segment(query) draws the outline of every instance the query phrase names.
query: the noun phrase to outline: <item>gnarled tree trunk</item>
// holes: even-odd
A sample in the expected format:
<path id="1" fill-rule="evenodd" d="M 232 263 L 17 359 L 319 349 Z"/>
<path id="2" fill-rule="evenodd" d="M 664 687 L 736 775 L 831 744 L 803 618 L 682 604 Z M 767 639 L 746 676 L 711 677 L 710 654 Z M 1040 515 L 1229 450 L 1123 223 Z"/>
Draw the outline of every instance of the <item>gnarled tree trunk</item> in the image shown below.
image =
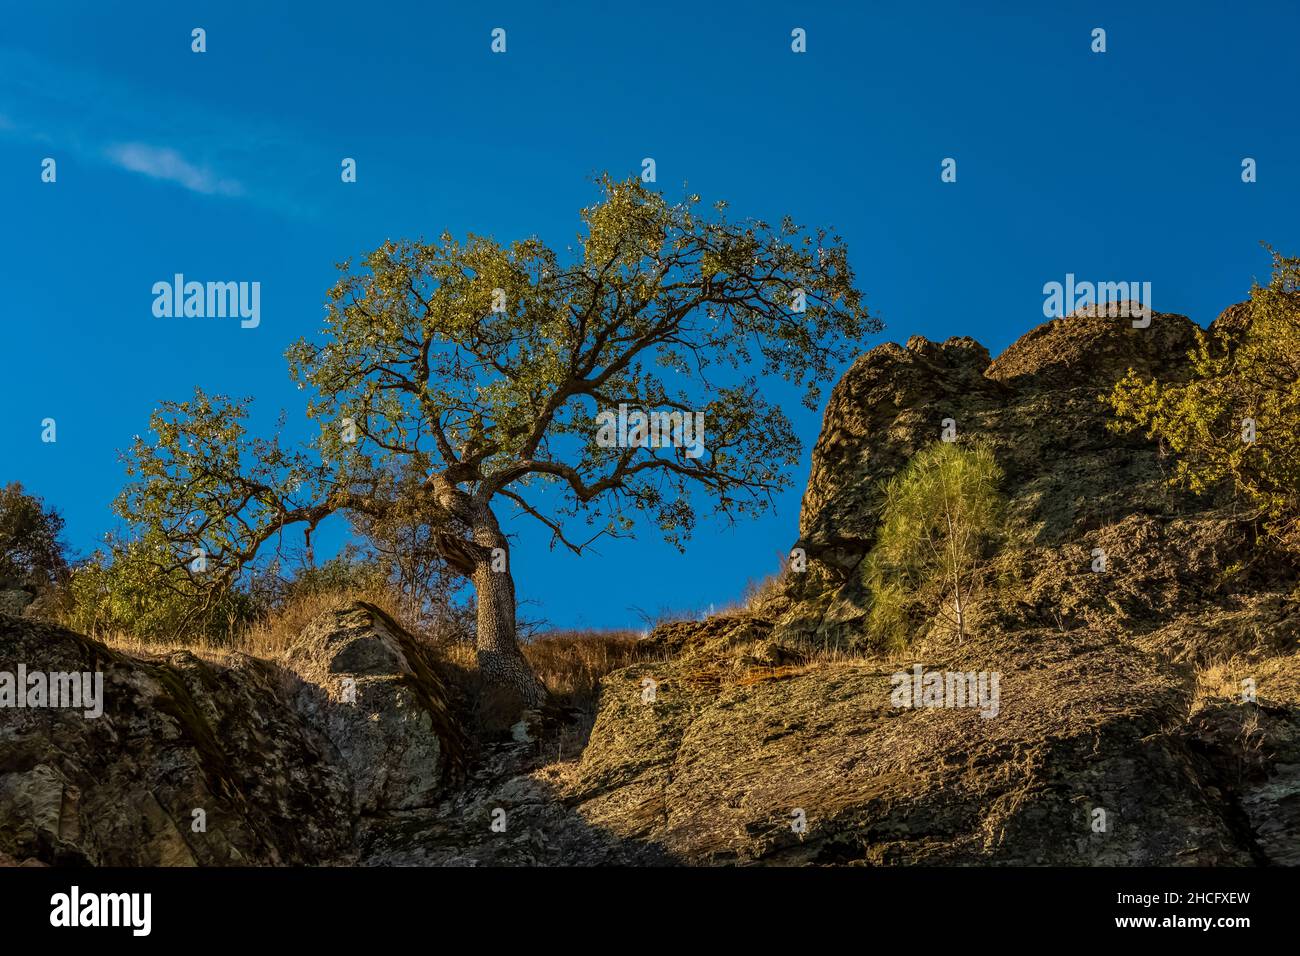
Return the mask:
<path id="1" fill-rule="evenodd" d="M 481 550 L 477 552 L 471 577 L 477 600 L 477 625 L 476 646 L 478 663 L 485 680 L 491 684 L 516 691 L 524 707 L 535 708 L 545 699 L 545 689 L 533 673 L 518 645 L 516 633 L 516 598 L 507 542 L 489 513 L 475 522 L 474 537 Z"/>
<path id="2" fill-rule="evenodd" d="M 518 645 L 516 631 L 516 600 L 507 539 L 501 531 L 495 515 L 486 503 L 474 500 L 458 489 L 449 478 L 444 476 L 432 485 L 446 530 L 439 540 L 440 552 L 448 564 L 470 579 L 476 592 L 477 606 L 476 647 L 478 664 L 485 684 L 491 688 L 513 692 L 522 708 L 536 708 L 546 699 L 546 690 L 534 674 Z"/>

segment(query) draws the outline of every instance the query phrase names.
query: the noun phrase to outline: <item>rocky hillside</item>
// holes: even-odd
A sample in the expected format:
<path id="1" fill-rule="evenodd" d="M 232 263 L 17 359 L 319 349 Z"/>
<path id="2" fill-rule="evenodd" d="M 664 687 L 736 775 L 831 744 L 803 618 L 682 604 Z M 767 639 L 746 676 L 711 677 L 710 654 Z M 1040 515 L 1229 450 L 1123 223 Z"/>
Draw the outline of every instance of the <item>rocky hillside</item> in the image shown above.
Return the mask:
<path id="1" fill-rule="evenodd" d="M 1295 568 L 1264 559 L 1251 526 L 1235 517 L 1229 502 L 1191 498 L 1167 485 L 1168 467 L 1150 443 L 1110 433 L 1100 397 L 1130 367 L 1167 380 L 1183 376 L 1195 326 L 1183 316 L 1156 314 L 1149 330 L 1133 329 L 1127 320 L 1080 314 L 1048 323 L 1023 336 L 995 361 L 971 338 L 884 344 L 859 358 L 830 397 L 803 504 L 799 544 L 811 558 L 806 573 L 789 575 L 783 592 L 742 614 L 660 630 L 673 660 L 608 678 L 605 705 L 570 790 L 588 819 L 630 838 L 659 845 L 675 858 L 701 862 L 1219 864 L 1300 863 L 1300 605 Z M 874 541 L 881 482 L 939 435 L 944 418 L 992 445 L 1006 474 L 1012 539 L 979 606 L 974 639 L 924 638 L 900 654 L 870 654 L 861 563 Z M 892 707 L 890 674 L 920 664 L 924 671 L 999 672 L 1002 706 L 993 720 L 971 710 Z M 644 707 L 637 694 L 644 675 L 657 681 L 657 704 Z M 1254 680 L 1258 703 L 1241 702 L 1246 678 Z M 1095 548 L 1108 557 L 1104 574 L 1093 571 Z M 848 651 L 844 660 L 827 659 L 827 647 Z M 808 823 L 801 833 L 791 824 L 799 810 Z"/>
<path id="2" fill-rule="evenodd" d="M 518 732 L 515 740 L 473 740 L 433 658 L 373 607 L 346 606 L 306 630 L 286 660 L 206 663 L 183 653 L 150 662 L 123 657 L 77 635 L 15 617 L 0 617 L 0 671 L 39 661 L 46 669 L 105 669 L 105 717 L 0 710 L 0 855 L 46 862 L 491 864 L 718 863 L 829 864 L 1300 864 L 1300 599 L 1294 567 L 1267 556 L 1230 501 L 1191 497 L 1167 485 L 1169 462 L 1144 438 L 1111 434 L 1099 396 L 1130 367 L 1169 380 L 1185 375 L 1194 326 L 1183 316 L 1156 314 L 1149 329 L 1088 313 L 1036 327 L 995 360 L 973 339 L 881 345 L 859 358 L 833 391 L 816 446 L 797 539 L 809 563 L 742 611 L 657 628 L 650 659 L 605 677 L 596 721 L 580 757 L 557 762 L 551 727 Z M 966 642 L 933 632 L 902 651 L 878 651 L 867 626 L 862 564 L 875 539 L 881 482 L 937 437 L 945 419 L 991 445 L 1005 474 L 1008 542 L 991 568 Z M 997 709 L 896 707 L 892 674 L 920 671 L 997 673 L 1001 683 Z M 192 832 L 192 810 L 206 807 L 207 833 Z"/>

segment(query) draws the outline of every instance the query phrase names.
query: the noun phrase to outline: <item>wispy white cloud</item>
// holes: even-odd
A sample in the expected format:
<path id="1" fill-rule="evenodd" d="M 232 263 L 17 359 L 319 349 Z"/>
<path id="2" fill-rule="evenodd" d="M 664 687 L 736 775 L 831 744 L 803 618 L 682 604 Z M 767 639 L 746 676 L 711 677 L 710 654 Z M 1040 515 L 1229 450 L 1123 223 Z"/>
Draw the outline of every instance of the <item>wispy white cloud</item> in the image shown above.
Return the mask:
<path id="1" fill-rule="evenodd" d="M 235 180 L 222 178 L 207 168 L 194 165 L 174 149 L 133 142 L 111 145 L 104 151 L 107 158 L 119 167 L 151 178 L 175 183 L 195 192 L 211 195 L 240 196 L 245 192 L 243 186 Z"/>
<path id="2" fill-rule="evenodd" d="M 162 183 L 216 199 L 236 199 L 298 218 L 316 218 L 319 214 L 298 170 L 318 161 L 319 149 L 303 141 L 299 132 L 282 121 L 227 111 L 179 94 L 163 85 L 144 87 L 69 63 L 57 63 L 25 51 L 0 45 L 0 138 L 38 145 L 51 157 L 66 152 Z"/>

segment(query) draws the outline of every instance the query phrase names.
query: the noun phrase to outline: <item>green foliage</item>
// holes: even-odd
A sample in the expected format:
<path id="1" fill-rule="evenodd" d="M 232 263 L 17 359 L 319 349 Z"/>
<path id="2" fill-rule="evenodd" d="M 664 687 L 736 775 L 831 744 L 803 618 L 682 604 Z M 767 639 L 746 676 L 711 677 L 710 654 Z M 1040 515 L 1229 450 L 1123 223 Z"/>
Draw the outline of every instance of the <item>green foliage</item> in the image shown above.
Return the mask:
<path id="1" fill-rule="evenodd" d="M 197 389 L 192 401 L 166 402 L 150 416 L 151 440 L 137 435 L 125 461 L 130 482 L 113 505 L 118 514 L 135 528 L 139 541 L 149 540 L 148 561 L 142 559 L 143 552 L 124 554 L 133 575 L 148 568 L 167 580 L 158 587 L 175 590 L 229 590 L 265 543 L 277 538 L 287 522 L 302 521 L 311 529 L 330 512 L 308 506 L 309 496 L 319 489 L 321 468 L 300 452 L 285 451 L 278 440 L 249 437 L 246 426 L 250 399 L 234 400 Z M 189 572 L 194 548 L 201 548 L 209 558 L 202 579 Z"/>
<path id="2" fill-rule="evenodd" d="M 280 562 L 274 562 L 267 568 L 251 575 L 247 589 L 259 609 L 264 611 L 280 609 L 295 599 L 330 593 L 361 592 L 359 593 L 384 591 L 388 583 L 388 575 L 382 563 L 356 545 L 347 545 L 337 556 L 318 564 L 303 564 L 287 575 L 281 572 Z"/>
<path id="3" fill-rule="evenodd" d="M 1186 384 L 1168 384 L 1143 378 L 1131 371 L 1106 398 L 1118 417 L 1111 427 L 1120 433 L 1142 429 L 1174 454 L 1177 466 L 1172 480 L 1199 494 L 1220 487 L 1230 487 L 1253 507 L 1266 532 L 1285 549 L 1300 554 L 1300 260 L 1273 253 L 1273 274 L 1268 286 L 1253 285 L 1244 327 L 1197 334 L 1197 344 L 1190 355 L 1193 375 Z M 1247 419 L 1254 422 L 1254 440 L 1248 442 Z"/>
<path id="4" fill-rule="evenodd" d="M 729 223 L 722 203 L 713 215 L 701 214 L 697 195 L 673 204 L 635 179 L 620 182 L 604 177 L 602 201 L 583 210 L 581 248 L 567 262 L 534 238 L 505 246 L 483 237 L 391 242 L 365 257 L 363 270 L 344 263 L 344 275 L 330 292 L 324 343 L 300 341 L 288 352 L 293 378 L 316 393 L 307 413 L 324 423 L 318 449 L 338 479 L 369 488 L 412 464 L 426 474 L 447 468 L 471 494 L 503 495 L 562 539 L 560 520 L 582 511 L 584 523 L 607 535 L 625 532 L 631 511 L 645 512 L 674 543 L 689 535 L 697 516 L 688 491 L 703 486 L 727 515 L 759 512 L 790 482 L 782 469 L 798 462 L 799 444 L 781 407 L 764 399 L 752 373 L 728 386 L 713 384 L 717 370 L 743 371 L 751 365 L 806 387 L 805 402 L 815 407 L 820 386 L 851 353 L 845 346 L 880 325 L 866 315 L 839 237 L 803 231 L 787 220 L 776 228 L 757 220 Z M 635 410 L 703 410 L 710 435 L 704 458 L 601 447 L 596 442 L 598 411 L 624 405 Z M 345 417 L 357 422 L 363 441 L 345 444 L 339 424 Z M 806 312 L 792 312 L 796 289 L 805 293 Z M 493 311 L 496 289 L 504 293 L 504 308 Z M 547 502 L 534 509 L 533 494 Z"/>
<path id="5" fill-rule="evenodd" d="M 279 561 L 251 570 L 237 586 L 214 590 L 201 577 L 170 568 L 166 546 L 135 541 L 116 543 L 108 553 L 98 552 L 72 569 L 63 592 L 59 618 L 68 627 L 93 636 L 125 635 L 142 642 L 205 644 L 219 646 L 237 639 L 249 626 L 285 610 L 296 601 L 329 594 L 381 595 L 405 601 L 395 569 L 383 556 L 351 544 L 325 563 L 301 565 L 288 574 L 282 573 Z M 463 640 L 467 622 L 463 605 L 415 606 L 409 620 L 439 638 Z"/>
<path id="6" fill-rule="evenodd" d="M 61 538 L 64 521 L 54 508 L 47 509 L 41 499 L 27 493 L 19 482 L 12 482 L 0 489 L 0 587 L 29 588 L 35 591 L 43 591 L 60 583 L 67 575 L 67 563 Z"/>
<path id="7" fill-rule="evenodd" d="M 954 630 L 959 641 L 965 636 L 971 600 L 987 548 L 996 535 L 1006 505 L 998 489 L 1003 474 L 990 450 L 982 444 L 963 445 L 940 441 L 915 454 L 905 467 L 882 485 L 883 503 L 876 543 L 865 564 L 865 584 L 872 600 L 868 626 L 878 642 L 896 647 L 908 643 L 919 618 L 936 616 Z"/>
<path id="8" fill-rule="evenodd" d="M 386 242 L 355 267 L 347 261 L 328 296 L 325 326 L 318 340 L 297 342 L 287 353 L 292 378 L 310 394 L 306 413 L 321 425 L 311 447 L 293 451 L 247 434 L 248 401 L 197 391 L 191 401 L 164 403 L 127 457 L 130 480 L 116 506 L 141 536 L 164 543 L 158 571 L 184 588 L 200 583 L 185 570 L 192 548 L 202 548 L 210 559 L 205 585 L 229 589 L 262 550 L 277 546 L 290 525 L 311 533 L 326 516 L 343 512 L 376 547 L 414 545 L 425 563 L 403 569 L 409 577 L 434 562 L 465 576 L 479 576 L 508 545 L 495 509 L 541 523 L 557 544 L 579 553 L 603 535 L 625 535 L 639 512 L 679 547 L 697 522 L 696 492 L 725 520 L 763 512 L 790 482 L 787 469 L 799 461 L 800 445 L 780 404 L 767 400 L 757 378 L 775 374 L 801 389 L 810 408 L 864 334 L 881 328 L 864 307 L 840 237 L 790 222 L 729 221 L 724 202 L 703 210 L 697 195 L 672 203 L 634 178 L 622 182 L 603 177 L 600 202 L 581 211 L 580 246 L 562 257 L 535 238 L 504 245 L 482 236 Z M 598 439 L 597 415 L 624 406 L 640 412 L 704 412 L 706 435 L 698 456 L 679 446 L 605 447 Z M 513 587 L 493 590 L 496 609 L 480 601 L 480 617 L 513 640 Z"/>
<path id="9" fill-rule="evenodd" d="M 257 608 L 250 595 L 237 589 L 214 592 L 183 573 L 167 573 L 163 567 L 165 550 L 156 539 L 121 543 L 106 554 L 99 551 L 73 569 L 67 586 L 69 599 L 63 622 L 72 629 L 94 636 L 129 635 L 140 641 L 172 641 L 180 638 L 217 644 L 225 642 L 256 615 Z"/>

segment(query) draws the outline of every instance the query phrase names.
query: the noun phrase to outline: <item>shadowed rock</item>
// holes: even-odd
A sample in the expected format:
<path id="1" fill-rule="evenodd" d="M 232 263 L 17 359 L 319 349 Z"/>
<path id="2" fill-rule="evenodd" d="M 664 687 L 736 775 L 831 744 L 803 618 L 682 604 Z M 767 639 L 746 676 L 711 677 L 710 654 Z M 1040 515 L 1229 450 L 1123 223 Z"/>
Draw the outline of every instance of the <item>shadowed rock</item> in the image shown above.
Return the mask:
<path id="1" fill-rule="evenodd" d="M 427 806 L 436 799 L 445 782 L 463 770 L 465 739 L 448 707 L 447 695 L 428 652 L 395 622 L 373 605 L 357 602 L 326 612 L 304 629 L 286 655 L 285 665 L 303 680 L 293 696 L 294 707 L 331 741 L 353 784 L 355 805 L 360 813 Z"/>
<path id="2" fill-rule="evenodd" d="M 55 864 L 130 865 L 238 865 L 319 862 L 345 850 L 352 837 L 352 797 L 346 773 L 330 761 L 330 744 L 296 713 L 284 693 L 284 674 L 270 663 L 238 654 L 219 667 L 183 651 L 143 661 L 115 652 L 97 642 L 44 622 L 0 615 L 0 672 L 16 673 L 20 662 L 30 671 L 103 673 L 103 716 L 88 718 L 81 709 L 0 707 L 0 851 L 14 858 Z"/>
<path id="3" fill-rule="evenodd" d="M 0 707 L 0 852 L 16 859 L 58 864 L 131 865 L 227 865 L 320 863 L 352 853 L 357 818 L 374 812 L 429 805 L 463 766 L 464 739 L 448 709 L 443 689 L 422 648 L 378 609 L 354 603 L 328 613 L 302 631 L 289 656 L 290 669 L 238 653 L 219 665 L 180 651 L 140 660 L 51 624 L 0 614 L 0 671 L 99 672 L 103 675 L 103 715 L 88 719 L 81 710 Z M 355 681 L 355 704 L 340 698 L 344 678 Z"/>

